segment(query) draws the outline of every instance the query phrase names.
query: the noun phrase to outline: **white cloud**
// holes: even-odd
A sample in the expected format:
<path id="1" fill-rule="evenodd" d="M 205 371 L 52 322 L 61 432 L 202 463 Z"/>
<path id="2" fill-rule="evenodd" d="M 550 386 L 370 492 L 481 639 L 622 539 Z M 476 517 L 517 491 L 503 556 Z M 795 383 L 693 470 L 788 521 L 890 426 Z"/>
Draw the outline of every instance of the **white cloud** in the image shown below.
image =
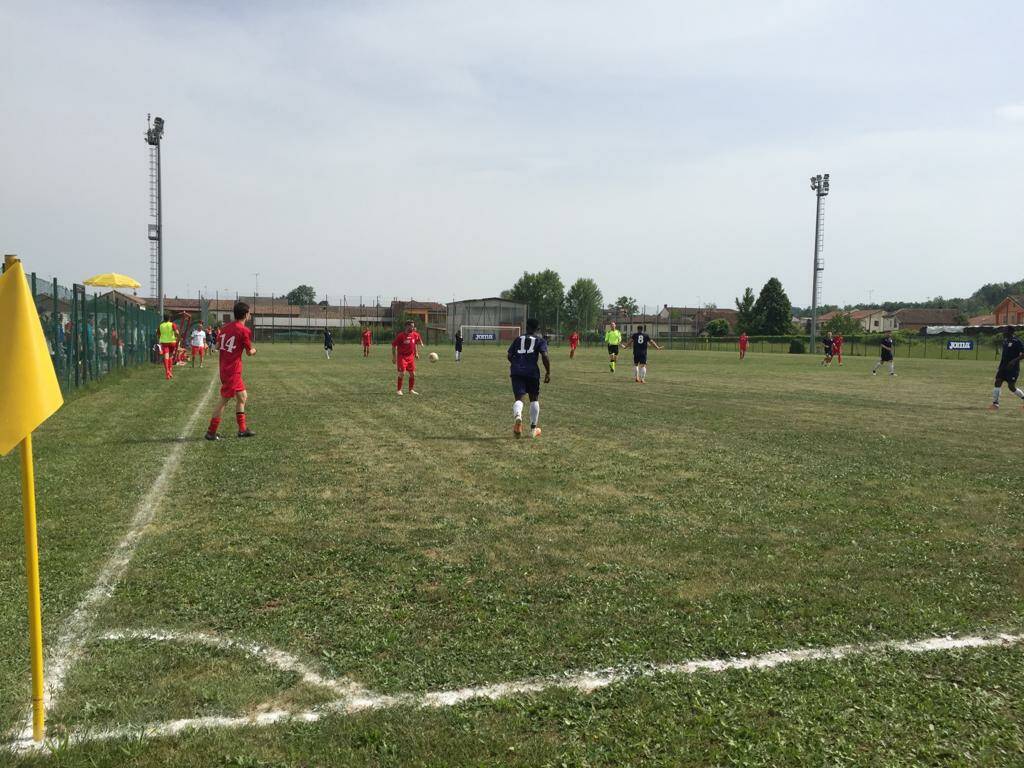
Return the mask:
<path id="1" fill-rule="evenodd" d="M 1010 103 L 1002 105 L 995 110 L 996 116 L 1002 119 L 1013 122 L 1024 122 L 1024 102 Z"/>

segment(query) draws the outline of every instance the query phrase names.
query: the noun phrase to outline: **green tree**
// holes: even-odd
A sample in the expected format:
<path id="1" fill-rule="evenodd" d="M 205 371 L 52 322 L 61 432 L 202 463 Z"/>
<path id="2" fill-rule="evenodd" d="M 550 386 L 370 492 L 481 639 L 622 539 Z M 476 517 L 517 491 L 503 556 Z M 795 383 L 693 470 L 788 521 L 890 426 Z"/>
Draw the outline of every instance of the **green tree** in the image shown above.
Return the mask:
<path id="1" fill-rule="evenodd" d="M 593 279 L 581 277 L 574 282 L 565 296 L 565 320 L 563 324 L 568 328 L 573 328 L 579 330 L 592 330 L 600 315 L 603 304 L 603 296 L 596 283 Z"/>
<path id="2" fill-rule="evenodd" d="M 784 290 L 780 281 L 773 276 L 764 284 L 754 305 L 755 326 L 754 333 L 768 335 L 785 335 L 790 333 L 792 329 L 792 310 L 790 301 Z"/>
<path id="3" fill-rule="evenodd" d="M 639 305 L 634 297 L 621 296 L 609 307 L 612 309 L 616 309 L 628 316 L 633 316 L 639 313 Z"/>
<path id="4" fill-rule="evenodd" d="M 565 294 L 563 284 L 557 272 L 550 269 L 535 273 L 524 272 L 522 276 L 511 289 L 502 292 L 502 297 L 527 304 L 529 314 L 540 322 L 542 329 L 553 328 L 557 325 L 564 310 Z"/>
<path id="5" fill-rule="evenodd" d="M 864 332 L 859 322 L 853 318 L 849 313 L 837 313 L 823 326 L 822 331 L 831 331 L 835 334 L 848 335 L 854 335 Z"/>
<path id="6" fill-rule="evenodd" d="M 729 335 L 730 331 L 730 327 L 728 321 L 723 318 L 718 318 L 710 321 L 705 325 L 705 331 L 707 335 L 715 337 L 720 337 Z"/>
<path id="7" fill-rule="evenodd" d="M 754 331 L 755 327 L 755 318 L 754 307 L 756 299 L 751 288 L 747 287 L 744 292 L 742 297 L 735 300 L 737 310 L 736 329 L 737 333 L 750 333 Z"/>
<path id="8" fill-rule="evenodd" d="M 303 284 L 296 287 L 286 295 L 286 300 L 289 305 L 307 305 L 314 304 L 316 300 L 315 297 L 316 296 L 315 289 L 311 286 Z"/>

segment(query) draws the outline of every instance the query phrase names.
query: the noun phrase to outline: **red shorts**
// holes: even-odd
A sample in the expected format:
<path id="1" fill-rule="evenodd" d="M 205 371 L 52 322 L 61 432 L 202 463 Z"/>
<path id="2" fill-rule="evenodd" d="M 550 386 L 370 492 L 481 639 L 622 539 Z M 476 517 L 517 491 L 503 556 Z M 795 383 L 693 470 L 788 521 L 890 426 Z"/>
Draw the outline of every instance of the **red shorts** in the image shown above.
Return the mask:
<path id="1" fill-rule="evenodd" d="M 739 348 L 742 351 L 746 351 L 748 347 L 746 346 L 748 345 L 741 344 L 740 343 Z"/>
<path id="2" fill-rule="evenodd" d="M 578 343 L 570 342 L 570 347 L 571 349 L 575 349 L 578 347 Z"/>
<path id="3" fill-rule="evenodd" d="M 205 353 L 205 346 L 192 346 L 191 349 L 192 355 L 194 356 L 198 354 L 201 357 L 203 357 Z"/>
<path id="4" fill-rule="evenodd" d="M 177 347 L 177 343 L 169 343 L 165 344 L 160 345 L 162 355 L 170 355 L 173 357 Z"/>
<path id="5" fill-rule="evenodd" d="M 364 348 L 368 348 L 372 345 L 368 342 L 364 341 L 363 340 L 362 345 Z"/>
<path id="6" fill-rule="evenodd" d="M 238 376 L 226 382 L 222 381 L 220 392 L 222 398 L 231 398 L 235 397 L 236 393 L 246 390 L 246 385 L 240 376 Z"/>
<path id="7" fill-rule="evenodd" d="M 415 373 L 416 367 L 416 357 L 399 357 L 397 360 L 397 369 L 399 373 L 407 371 Z"/>

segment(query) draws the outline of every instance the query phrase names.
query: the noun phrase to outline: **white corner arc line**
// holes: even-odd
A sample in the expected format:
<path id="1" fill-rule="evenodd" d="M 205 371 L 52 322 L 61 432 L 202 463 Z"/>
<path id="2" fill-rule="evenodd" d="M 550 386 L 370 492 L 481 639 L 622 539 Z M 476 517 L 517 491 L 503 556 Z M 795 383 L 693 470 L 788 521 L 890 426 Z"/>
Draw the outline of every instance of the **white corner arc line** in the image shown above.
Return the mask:
<path id="1" fill-rule="evenodd" d="M 217 381 L 214 377 L 186 422 L 177 441 L 167 454 L 157 477 L 137 505 L 128 530 L 116 546 L 101 570 L 94 585 L 81 599 L 65 621 L 59 635 L 48 656 L 45 667 L 44 709 L 49 711 L 57 697 L 62 692 L 68 673 L 81 656 L 89 634 L 95 622 L 97 609 L 110 598 L 123 577 L 134 555 L 144 530 L 154 519 L 171 478 L 176 469 L 186 444 L 184 440 L 191 435 Z M 31 711 L 22 724 L 19 739 L 31 738 L 32 730 Z"/>
<path id="2" fill-rule="evenodd" d="M 449 708 L 474 699 L 498 700 L 518 695 L 535 694 L 551 690 L 572 690 L 585 694 L 614 684 L 661 675 L 687 676 L 701 673 L 716 674 L 736 670 L 765 671 L 787 664 L 817 661 L 836 661 L 856 656 L 886 653 L 918 654 L 1016 645 L 1024 642 L 1024 634 L 1004 634 L 932 638 L 905 641 L 883 641 L 765 653 L 748 657 L 720 659 L 700 659 L 677 663 L 626 665 L 443 691 L 386 695 L 365 692 L 342 697 L 314 708 L 296 711 L 277 709 L 239 716 L 205 716 L 99 730 L 84 729 L 68 732 L 61 741 L 70 745 L 126 738 L 148 738 L 169 737 L 188 731 L 261 727 L 289 721 L 312 723 L 331 715 L 351 715 L 362 711 L 390 709 L 400 707 Z M 40 750 L 45 747 L 23 737 L 7 745 L 14 751 Z"/>
<path id="3" fill-rule="evenodd" d="M 288 652 L 272 647 L 202 632 L 191 631 L 185 632 L 161 630 L 118 630 L 101 634 L 98 639 L 106 641 L 151 641 L 198 645 L 225 650 L 236 650 L 277 669 L 299 675 L 305 684 L 327 690 L 339 697 L 367 694 L 365 689 L 350 680 L 339 680 L 323 676 Z"/>

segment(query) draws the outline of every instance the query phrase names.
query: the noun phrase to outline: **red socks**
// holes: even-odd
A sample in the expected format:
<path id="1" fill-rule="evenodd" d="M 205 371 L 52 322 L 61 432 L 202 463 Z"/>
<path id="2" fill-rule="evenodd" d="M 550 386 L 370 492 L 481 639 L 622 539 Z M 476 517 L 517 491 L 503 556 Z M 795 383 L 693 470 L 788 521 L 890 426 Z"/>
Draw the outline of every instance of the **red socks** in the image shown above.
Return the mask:
<path id="1" fill-rule="evenodd" d="M 247 428 L 246 423 L 246 416 L 245 412 L 236 412 L 236 419 L 238 426 L 239 431 L 242 432 L 246 431 Z"/>
<path id="2" fill-rule="evenodd" d="M 218 430 L 221 420 L 220 418 L 212 417 L 208 429 L 208 434 L 216 434 Z"/>
<path id="3" fill-rule="evenodd" d="M 409 389 L 413 391 L 414 387 L 415 377 L 413 373 L 409 373 Z"/>
<path id="4" fill-rule="evenodd" d="M 403 376 L 399 376 L 397 379 L 397 387 L 398 391 L 402 391 Z"/>

